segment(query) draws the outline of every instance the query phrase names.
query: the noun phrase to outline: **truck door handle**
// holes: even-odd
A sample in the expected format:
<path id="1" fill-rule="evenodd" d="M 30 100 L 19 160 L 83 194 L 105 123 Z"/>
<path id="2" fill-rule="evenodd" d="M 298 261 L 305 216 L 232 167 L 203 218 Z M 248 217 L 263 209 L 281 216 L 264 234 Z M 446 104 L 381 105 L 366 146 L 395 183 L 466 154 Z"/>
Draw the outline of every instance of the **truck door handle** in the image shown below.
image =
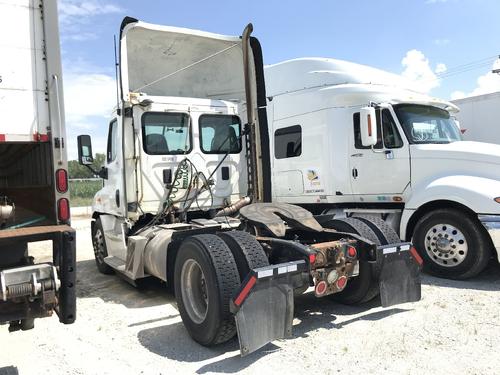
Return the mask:
<path id="1" fill-rule="evenodd" d="M 358 170 L 355 168 L 352 169 L 352 174 L 353 178 L 357 178 L 358 176 Z"/>
<path id="2" fill-rule="evenodd" d="M 351 157 L 363 157 L 363 153 L 355 153 L 357 154 L 352 154 Z"/>

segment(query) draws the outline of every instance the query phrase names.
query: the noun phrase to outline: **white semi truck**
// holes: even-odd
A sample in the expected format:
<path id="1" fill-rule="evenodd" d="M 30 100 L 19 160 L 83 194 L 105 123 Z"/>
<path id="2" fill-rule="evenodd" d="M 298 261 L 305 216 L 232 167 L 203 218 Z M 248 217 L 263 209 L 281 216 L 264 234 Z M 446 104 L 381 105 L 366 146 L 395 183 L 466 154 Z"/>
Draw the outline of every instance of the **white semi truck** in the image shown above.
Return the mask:
<path id="1" fill-rule="evenodd" d="M 91 233 L 97 267 L 101 273 L 116 273 L 134 285 L 147 277 L 157 277 L 173 289 L 184 325 L 193 339 L 204 345 L 213 345 L 229 340 L 238 331 L 241 352 L 244 356 L 276 338 L 291 336 L 293 313 L 293 295 L 312 286 L 317 297 L 332 296 L 348 304 L 371 300 L 380 292 L 383 306 L 420 299 L 419 256 L 409 243 L 402 243 L 387 227 L 378 227 L 376 223 L 354 219 L 332 220 L 330 216 L 315 216 L 298 206 L 271 203 L 271 177 L 262 54 L 258 40 L 250 36 L 253 27 L 247 26 L 240 38 L 193 30 L 149 24 L 127 17 L 121 24 L 119 51 L 119 103 L 109 125 L 106 165 L 97 172 L 104 180 L 104 187 L 94 197 Z M 78 136 L 80 164 L 90 165 L 93 159 L 90 136 Z M 325 227 L 342 227 L 342 232 Z"/>
<path id="2" fill-rule="evenodd" d="M 406 89 L 401 77 L 362 65 L 325 58 L 302 58 L 268 66 L 265 70 L 273 177 L 273 199 L 277 202 L 287 202 L 303 206 L 315 213 L 331 214 L 338 218 L 375 218 L 383 220 L 399 233 L 401 239 L 413 242 L 424 261 L 424 268 L 441 277 L 464 279 L 477 275 L 486 265 L 490 258 L 500 256 L 500 145 L 464 141 L 452 116 L 458 110 L 454 104 Z"/>
<path id="3" fill-rule="evenodd" d="M 459 107 L 460 111 L 455 115 L 463 132 L 464 140 L 476 141 L 490 143 L 500 144 L 500 92 L 496 92 L 486 94 L 468 97 L 461 99 L 453 100 L 452 103 Z"/>
<path id="4" fill-rule="evenodd" d="M 61 323 L 74 323 L 76 311 L 75 276 L 75 232 L 69 225 L 70 220 L 65 127 L 57 11 L 56 0 L 19 0 L 15 1 L 1 0 L 0 5 L 0 89 L 0 324 L 10 324 L 9 331 L 33 328 L 35 318 L 51 316 L 54 310 L 58 315 Z M 52 262 L 41 263 L 28 253 L 28 243 L 51 239 L 53 246 Z"/>

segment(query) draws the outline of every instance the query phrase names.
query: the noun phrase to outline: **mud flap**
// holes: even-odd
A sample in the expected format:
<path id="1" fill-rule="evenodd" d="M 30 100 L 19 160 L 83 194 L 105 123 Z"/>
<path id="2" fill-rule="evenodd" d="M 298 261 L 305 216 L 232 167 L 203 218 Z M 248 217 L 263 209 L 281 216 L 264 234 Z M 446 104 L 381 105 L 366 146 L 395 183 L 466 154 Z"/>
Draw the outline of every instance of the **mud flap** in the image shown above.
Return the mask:
<path id="1" fill-rule="evenodd" d="M 294 308 L 294 289 L 303 285 L 302 273 L 307 271 L 306 262 L 302 260 L 264 267 L 252 270 L 236 293 L 231 303 L 231 310 L 235 315 L 241 356 L 245 356 L 257 350 L 273 340 L 291 337 Z"/>
<path id="2" fill-rule="evenodd" d="M 379 266 L 380 272 L 379 278 L 381 302 L 382 306 L 385 307 L 407 302 L 415 302 L 421 300 L 421 286 L 420 275 L 422 260 L 411 244 L 405 243 L 396 246 L 392 245 L 377 247 L 377 266 Z"/>

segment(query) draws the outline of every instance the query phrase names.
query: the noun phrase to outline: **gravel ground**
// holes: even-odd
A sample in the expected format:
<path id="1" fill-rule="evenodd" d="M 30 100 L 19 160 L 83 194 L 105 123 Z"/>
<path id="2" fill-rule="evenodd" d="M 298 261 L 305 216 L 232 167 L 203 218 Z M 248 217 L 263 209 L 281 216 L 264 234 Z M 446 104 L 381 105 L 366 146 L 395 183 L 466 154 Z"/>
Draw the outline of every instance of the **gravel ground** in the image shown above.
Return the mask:
<path id="1" fill-rule="evenodd" d="M 495 262 L 481 275 L 473 280 L 464 282 L 450 281 L 424 275 L 422 290 L 423 299 L 419 302 L 382 309 L 378 300 L 364 306 L 352 307 L 339 305 L 327 299 L 316 299 L 309 294 L 296 298 L 293 339 L 273 342 L 261 350 L 244 358 L 240 357 L 236 340 L 215 348 L 204 348 L 192 341 L 183 326 L 173 298 L 159 282 L 152 281 L 141 290 L 136 289 L 117 277 L 100 275 L 95 268 L 89 232 L 89 220 L 73 220 L 73 225 L 78 231 L 78 317 L 74 325 L 60 325 L 56 317 L 36 320 L 34 330 L 9 334 L 6 326 L 0 327 L 0 374 L 122 374 L 253 373 L 264 374 L 278 372 L 289 374 L 302 373 L 342 373 L 427 374 L 431 373 L 470 374 L 487 374 L 500 373 L 500 267 Z M 41 258 L 50 254 L 48 243 L 37 243 L 29 249 Z"/>

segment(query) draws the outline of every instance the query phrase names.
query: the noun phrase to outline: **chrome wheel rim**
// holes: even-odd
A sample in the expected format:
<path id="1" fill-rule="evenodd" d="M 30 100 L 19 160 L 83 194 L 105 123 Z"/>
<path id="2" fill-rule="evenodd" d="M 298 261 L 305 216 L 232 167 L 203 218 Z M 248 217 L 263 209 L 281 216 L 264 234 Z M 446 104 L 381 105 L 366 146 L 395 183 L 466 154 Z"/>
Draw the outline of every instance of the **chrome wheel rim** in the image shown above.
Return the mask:
<path id="1" fill-rule="evenodd" d="M 94 237 L 94 251 L 95 257 L 99 264 L 104 262 L 105 255 L 105 251 L 104 238 L 103 233 L 101 229 L 97 229 L 95 234 Z"/>
<path id="2" fill-rule="evenodd" d="M 197 324 L 201 324 L 205 319 L 207 315 L 209 299 L 208 294 L 205 277 L 203 271 L 198 263 L 193 259 L 188 259 L 183 265 L 181 272 L 181 290 L 184 306 L 191 320 Z"/>
<path id="3" fill-rule="evenodd" d="M 468 243 L 462 231 L 452 225 L 446 224 L 438 224 L 433 226 L 427 231 L 424 242 L 426 251 L 431 260 L 433 260 L 438 265 L 446 267 L 453 267 L 462 263 L 466 258 L 468 251 Z"/>

